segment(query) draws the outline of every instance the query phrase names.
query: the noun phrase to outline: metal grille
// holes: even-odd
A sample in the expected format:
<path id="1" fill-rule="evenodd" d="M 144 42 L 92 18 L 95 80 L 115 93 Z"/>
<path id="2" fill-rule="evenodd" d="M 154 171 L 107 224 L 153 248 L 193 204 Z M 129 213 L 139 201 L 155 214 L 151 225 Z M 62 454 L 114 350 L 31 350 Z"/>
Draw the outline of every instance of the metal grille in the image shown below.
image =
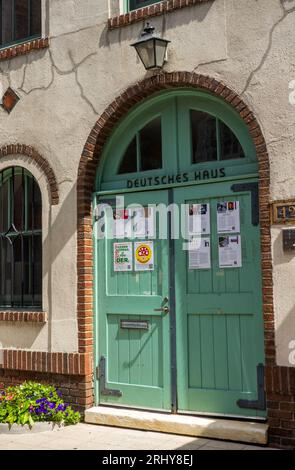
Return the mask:
<path id="1" fill-rule="evenodd" d="M 40 189 L 33 176 L 27 171 L 19 167 L 12 167 L 0 172 L 0 308 L 40 308 L 42 304 L 42 206 Z"/>

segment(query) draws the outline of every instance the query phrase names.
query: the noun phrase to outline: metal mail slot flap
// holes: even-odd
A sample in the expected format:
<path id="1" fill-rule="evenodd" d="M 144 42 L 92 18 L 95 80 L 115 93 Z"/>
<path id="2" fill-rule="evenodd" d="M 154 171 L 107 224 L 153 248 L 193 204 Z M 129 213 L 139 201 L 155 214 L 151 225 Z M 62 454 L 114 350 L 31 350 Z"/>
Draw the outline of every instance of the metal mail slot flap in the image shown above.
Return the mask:
<path id="1" fill-rule="evenodd" d="M 147 321 L 143 321 L 125 320 L 121 320 L 120 325 L 122 329 L 141 329 L 148 330 L 149 328 L 149 322 Z"/>

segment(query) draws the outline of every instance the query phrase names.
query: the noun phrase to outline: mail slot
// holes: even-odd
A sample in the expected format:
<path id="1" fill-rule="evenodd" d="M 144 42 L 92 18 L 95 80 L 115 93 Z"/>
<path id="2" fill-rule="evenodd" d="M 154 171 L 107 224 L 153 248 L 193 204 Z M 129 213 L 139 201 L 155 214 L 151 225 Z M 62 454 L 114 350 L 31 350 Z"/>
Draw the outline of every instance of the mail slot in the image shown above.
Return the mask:
<path id="1" fill-rule="evenodd" d="M 125 329 L 148 330 L 149 328 L 149 322 L 147 321 L 143 321 L 125 320 L 121 320 L 120 325 L 121 323 L 121 329 Z"/>

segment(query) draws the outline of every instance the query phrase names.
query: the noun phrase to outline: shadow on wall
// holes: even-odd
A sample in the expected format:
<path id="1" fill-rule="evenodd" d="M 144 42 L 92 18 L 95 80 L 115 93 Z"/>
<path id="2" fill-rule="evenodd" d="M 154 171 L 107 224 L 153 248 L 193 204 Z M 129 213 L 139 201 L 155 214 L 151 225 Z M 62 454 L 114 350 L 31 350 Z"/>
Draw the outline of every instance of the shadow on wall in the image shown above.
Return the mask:
<path id="1" fill-rule="evenodd" d="M 53 286 L 56 281 L 55 276 L 55 272 L 53 272 L 53 264 L 72 237 L 76 234 L 77 228 L 77 183 L 75 183 L 65 197 L 57 207 L 58 213 L 54 221 L 50 220 L 49 225 L 50 229 L 48 235 L 43 243 L 43 254 L 49 258 L 47 263 L 48 269 L 46 273 L 48 281 L 47 287 L 48 295 L 48 344 L 49 352 L 52 348 L 52 314 L 54 306 L 53 305 L 53 297 L 56 297 L 56 291 Z M 76 249 L 77 243 L 75 239 L 75 249 L 72 255 L 72 260 L 67 260 L 76 267 L 77 257 Z M 72 291 L 73 295 L 76 291 L 76 278 Z M 64 292 L 60 291 L 58 295 L 62 296 Z M 63 275 L 67 275 L 66 269 Z M 55 305 L 57 301 L 57 298 L 55 298 Z M 76 312 L 76 304 L 75 306 L 75 314 Z M 68 316 L 67 311 L 65 316 Z"/>
<path id="2" fill-rule="evenodd" d="M 283 226 L 273 226 L 274 231 L 273 236 L 274 240 L 273 245 L 273 258 L 274 278 L 278 277 L 279 285 L 277 280 L 274 284 L 275 291 L 274 298 L 279 297 L 279 301 L 274 305 L 275 313 L 276 337 L 277 360 L 278 364 L 290 367 L 295 367 L 295 305 L 294 301 L 295 283 L 294 269 L 295 251 L 283 251 Z M 279 311 L 282 307 L 286 312 Z M 289 288 L 285 285 L 288 282 Z"/>
<path id="3" fill-rule="evenodd" d="M 48 351 L 52 350 L 52 313 L 58 302 L 58 298 L 61 298 L 61 302 L 67 301 L 68 291 L 65 296 L 61 288 L 60 289 L 58 295 L 54 286 L 57 282 L 56 275 L 61 279 L 67 277 L 69 268 L 66 265 L 63 273 L 57 272 L 54 263 L 63 251 L 68 242 L 75 236 L 77 229 L 77 191 L 75 183 L 65 198 L 59 205 L 50 207 L 49 212 L 49 232 L 43 243 L 43 264 L 48 267 L 47 271 L 43 271 L 43 275 L 47 277 L 48 307 L 48 322 L 46 325 L 17 323 L 12 324 L 7 321 L 1 325 L 0 347 L 7 348 L 33 349 L 37 339 L 44 334 L 45 327 L 47 332 Z M 75 238 L 75 249 L 72 255 L 72 259 L 68 261 L 73 264 L 75 270 L 77 260 L 76 247 L 77 243 Z M 52 214 L 55 210 L 59 212 L 53 222 L 52 220 Z M 72 292 L 75 296 L 76 288 L 76 277 Z M 69 316 L 69 312 L 65 310 L 65 321 Z M 75 312 L 73 312 L 74 318 L 76 313 L 76 302 L 75 304 Z M 59 321 L 64 319 L 59 317 Z M 41 343 L 45 342 L 45 337 Z"/>
<path id="4" fill-rule="evenodd" d="M 182 25 L 186 25 L 192 22 L 203 22 L 213 5 L 214 0 L 174 11 L 173 14 L 169 13 L 158 16 L 152 17 L 148 20 L 152 23 L 162 22 L 158 32 L 164 34 L 168 30 Z M 100 37 L 99 44 L 99 48 L 108 47 L 112 44 L 119 43 L 125 41 L 135 41 L 138 37 L 138 30 L 141 30 L 145 21 L 135 23 L 127 27 L 122 27 L 111 30 L 106 25 Z"/>

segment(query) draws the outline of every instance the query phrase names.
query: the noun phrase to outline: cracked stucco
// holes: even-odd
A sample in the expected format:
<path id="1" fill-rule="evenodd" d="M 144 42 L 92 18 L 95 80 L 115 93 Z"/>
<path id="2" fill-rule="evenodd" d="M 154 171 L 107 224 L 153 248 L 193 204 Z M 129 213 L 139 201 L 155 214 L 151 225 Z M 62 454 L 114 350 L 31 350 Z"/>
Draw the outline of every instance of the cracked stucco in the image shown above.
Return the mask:
<path id="1" fill-rule="evenodd" d="M 141 22 L 109 32 L 106 25 L 110 7 L 113 14 L 118 14 L 118 0 L 51 0 L 47 2 L 49 15 L 43 20 L 49 30 L 50 48 L 0 62 L 0 84 L 4 92 L 9 85 L 15 89 L 21 99 L 10 116 L 0 107 L 0 145 L 19 142 L 34 146 L 51 163 L 59 183 L 61 204 L 51 210 L 49 223 L 50 231 L 44 234 L 47 260 L 45 294 L 48 306 L 50 322 L 41 332 L 38 328 L 13 329 L 1 325 L 0 339 L 7 347 L 12 345 L 73 352 L 77 349 L 76 330 L 76 183 L 79 160 L 85 142 L 97 118 L 111 101 L 130 85 L 152 74 L 145 72 L 130 45 L 139 36 L 142 26 Z M 224 82 L 241 95 L 256 115 L 264 133 L 270 155 L 271 169 L 271 199 L 295 198 L 294 182 L 295 164 L 293 153 L 295 146 L 295 108 L 289 104 L 289 82 L 295 79 L 295 57 L 294 53 L 295 35 L 295 0 L 215 0 L 151 19 L 157 31 L 170 40 L 166 70 L 187 70 L 209 75 Z M 291 317 L 295 318 L 294 301 L 290 292 L 294 292 L 294 260 L 281 251 L 281 229 L 273 228 L 273 240 L 277 341 L 280 364 L 286 364 L 286 347 L 289 331 L 295 331 L 295 320 L 290 322 Z"/>

